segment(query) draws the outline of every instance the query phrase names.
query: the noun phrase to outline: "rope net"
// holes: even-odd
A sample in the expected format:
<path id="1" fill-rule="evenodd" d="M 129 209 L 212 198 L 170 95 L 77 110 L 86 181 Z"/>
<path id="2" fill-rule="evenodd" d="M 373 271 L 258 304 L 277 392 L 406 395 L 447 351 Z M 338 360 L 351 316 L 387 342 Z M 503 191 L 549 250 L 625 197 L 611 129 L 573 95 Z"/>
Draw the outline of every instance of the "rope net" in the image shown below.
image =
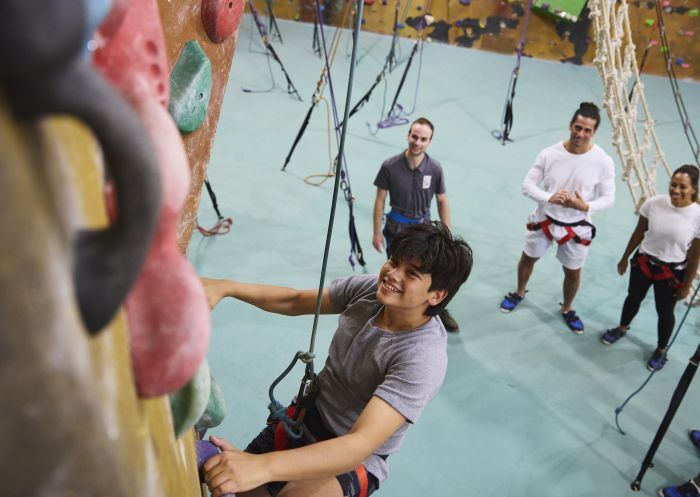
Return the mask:
<path id="1" fill-rule="evenodd" d="M 613 133 L 612 139 L 623 168 L 622 178 L 628 186 L 637 212 L 645 200 L 657 194 L 655 188 L 657 169 L 661 165 L 670 179 L 671 170 L 659 143 L 654 127 L 654 121 L 650 114 L 643 90 L 644 86 L 641 80 L 636 60 L 636 48 L 633 41 L 628 12 L 629 8 L 626 0 L 590 0 L 588 4 L 590 11 L 589 16 L 593 24 L 596 44 L 596 53 L 594 61 L 604 85 L 603 106 L 606 110 L 612 125 Z M 695 275 L 692 294 L 697 287 L 700 277 L 700 273 Z"/>

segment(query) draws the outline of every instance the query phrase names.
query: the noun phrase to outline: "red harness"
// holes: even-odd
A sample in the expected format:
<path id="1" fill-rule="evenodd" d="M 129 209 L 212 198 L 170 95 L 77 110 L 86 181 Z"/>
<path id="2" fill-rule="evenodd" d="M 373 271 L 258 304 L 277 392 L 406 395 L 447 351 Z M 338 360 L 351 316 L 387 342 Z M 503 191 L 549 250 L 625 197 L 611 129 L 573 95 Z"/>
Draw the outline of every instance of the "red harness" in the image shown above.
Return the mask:
<path id="1" fill-rule="evenodd" d="M 683 282 L 678 280 L 671 270 L 684 264 L 686 262 L 674 263 L 666 263 L 654 257 L 637 251 L 636 260 L 642 273 L 650 280 L 654 282 L 668 280 L 670 285 L 675 288 L 679 288 Z"/>
<path id="2" fill-rule="evenodd" d="M 561 222 L 548 216 L 547 215 L 546 219 L 538 223 L 528 223 L 526 226 L 528 230 L 535 231 L 542 229 L 544 235 L 551 241 L 555 240 L 549 228 L 550 225 L 554 224 L 564 228 L 567 234 L 555 242 L 559 245 L 562 245 L 572 240 L 577 243 L 587 246 L 590 245 L 596 234 L 596 227 L 589 222 L 584 220 L 573 223 L 567 223 Z M 592 228 L 591 239 L 583 239 L 577 234 L 575 232 L 573 228 L 577 226 L 587 226 Z"/>
<path id="3" fill-rule="evenodd" d="M 287 450 L 287 433 L 282 423 L 281 422 L 277 422 L 274 435 L 274 447 L 275 451 Z M 366 497 L 368 490 L 368 479 L 367 472 L 363 464 L 360 464 L 355 470 L 360 483 L 360 492 L 359 497 Z M 294 416 L 295 406 L 292 405 L 288 407 L 287 416 L 291 418 Z M 311 435 L 315 442 L 321 441 L 324 439 Z"/>

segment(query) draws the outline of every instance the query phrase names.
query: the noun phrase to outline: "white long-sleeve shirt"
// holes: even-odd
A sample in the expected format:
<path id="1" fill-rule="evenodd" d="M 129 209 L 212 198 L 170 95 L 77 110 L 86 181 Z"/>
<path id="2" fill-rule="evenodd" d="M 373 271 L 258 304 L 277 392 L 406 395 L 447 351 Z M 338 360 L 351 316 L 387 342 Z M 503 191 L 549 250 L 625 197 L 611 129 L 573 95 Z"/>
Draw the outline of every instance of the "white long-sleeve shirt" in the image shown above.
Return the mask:
<path id="1" fill-rule="evenodd" d="M 533 214 L 537 220 L 543 220 L 547 215 L 566 224 L 584 220 L 590 221 L 592 213 L 612 207 L 614 203 L 615 190 L 614 161 L 600 147 L 594 144 L 590 150 L 583 154 L 573 154 L 566 150 L 563 141 L 544 149 L 537 155 L 534 164 L 528 172 L 523 182 L 522 193 L 539 204 Z M 589 205 L 588 213 L 571 208 L 547 202 L 553 194 L 564 189 L 573 197 L 577 191 Z M 538 187 L 543 182 L 543 188 Z"/>

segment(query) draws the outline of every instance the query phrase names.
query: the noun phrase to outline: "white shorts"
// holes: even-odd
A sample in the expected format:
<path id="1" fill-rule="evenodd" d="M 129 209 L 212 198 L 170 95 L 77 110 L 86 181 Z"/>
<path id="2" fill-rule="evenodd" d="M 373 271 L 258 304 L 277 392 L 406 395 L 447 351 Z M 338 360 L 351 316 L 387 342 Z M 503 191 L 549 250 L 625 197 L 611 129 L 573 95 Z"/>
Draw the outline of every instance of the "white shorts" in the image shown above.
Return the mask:
<path id="1" fill-rule="evenodd" d="M 557 245 L 557 250 L 556 257 L 565 268 L 575 270 L 583 268 L 588 252 L 590 246 L 577 243 L 573 239 L 561 245 Z M 547 238 L 542 229 L 534 231 L 528 230 L 525 239 L 523 246 L 523 252 L 528 256 L 532 258 L 541 258 L 554 241 Z M 548 227 L 555 241 L 561 239 L 567 234 L 566 228 L 551 223 Z M 581 239 L 591 239 L 593 229 L 589 226 L 577 226 L 572 228 Z M 531 214 L 528 219 L 528 223 L 537 223 L 541 221 Z"/>

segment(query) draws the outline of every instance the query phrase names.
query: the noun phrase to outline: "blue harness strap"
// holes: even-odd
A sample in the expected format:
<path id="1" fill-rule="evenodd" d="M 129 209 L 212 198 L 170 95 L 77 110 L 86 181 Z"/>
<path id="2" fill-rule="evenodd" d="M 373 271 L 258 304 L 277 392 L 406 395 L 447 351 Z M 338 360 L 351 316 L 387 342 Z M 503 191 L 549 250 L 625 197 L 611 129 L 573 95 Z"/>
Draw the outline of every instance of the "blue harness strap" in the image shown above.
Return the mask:
<path id="1" fill-rule="evenodd" d="M 393 209 L 387 214 L 388 217 L 397 222 L 403 224 L 410 224 L 410 225 L 423 223 L 425 220 L 429 219 L 429 212 L 426 212 L 422 217 L 418 218 L 410 218 L 402 215 Z"/>

